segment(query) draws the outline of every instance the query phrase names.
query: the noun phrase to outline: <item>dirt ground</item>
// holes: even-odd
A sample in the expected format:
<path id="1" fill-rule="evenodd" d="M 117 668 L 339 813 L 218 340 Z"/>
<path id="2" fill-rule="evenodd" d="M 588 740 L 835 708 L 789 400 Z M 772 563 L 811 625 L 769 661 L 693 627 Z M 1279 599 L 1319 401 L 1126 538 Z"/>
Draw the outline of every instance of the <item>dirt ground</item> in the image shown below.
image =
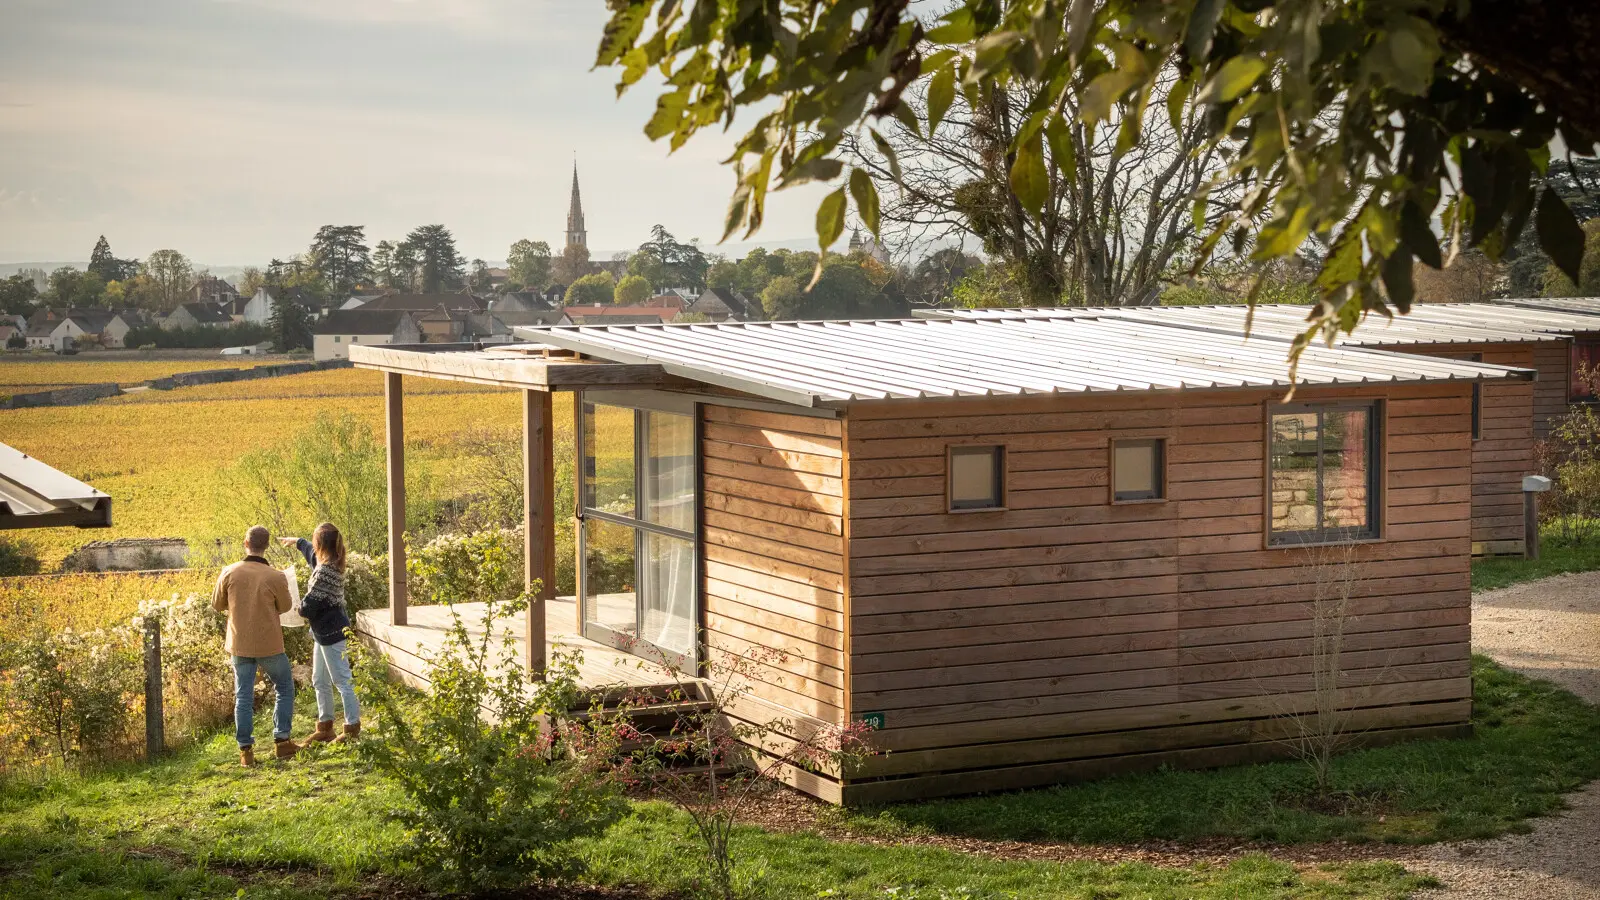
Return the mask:
<path id="1" fill-rule="evenodd" d="M 1494 839 L 1431 846 L 1414 858 L 1400 860 L 1410 869 L 1435 875 L 1445 887 L 1422 895 L 1428 900 L 1593 900 L 1600 897 L 1600 781 L 1569 797 L 1570 809 L 1557 816 L 1533 820 L 1531 833 Z M 1474 598 L 1473 639 L 1474 649 L 1517 671 L 1556 682 L 1591 702 L 1600 703 L 1600 572 L 1561 576 L 1478 595 Z"/>

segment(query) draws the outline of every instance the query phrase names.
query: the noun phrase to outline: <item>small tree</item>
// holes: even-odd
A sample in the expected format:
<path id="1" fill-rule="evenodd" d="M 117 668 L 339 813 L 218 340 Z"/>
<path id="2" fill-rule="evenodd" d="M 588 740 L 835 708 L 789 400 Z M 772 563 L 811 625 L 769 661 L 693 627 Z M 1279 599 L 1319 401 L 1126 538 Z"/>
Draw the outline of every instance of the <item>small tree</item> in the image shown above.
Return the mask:
<path id="1" fill-rule="evenodd" d="M 1543 525 L 1552 529 L 1556 540 L 1573 545 L 1589 543 L 1600 533 L 1600 419 L 1591 403 L 1569 405 L 1567 412 L 1554 422 L 1550 436 L 1535 448 L 1540 470 L 1552 479 L 1552 489 L 1540 500 L 1540 518 Z M 1600 370 L 1580 363 L 1573 378 L 1591 396 L 1600 396 Z"/>
<path id="2" fill-rule="evenodd" d="M 1326 798 L 1330 793 L 1333 758 L 1353 741 L 1351 726 L 1352 712 L 1346 705 L 1342 654 L 1353 599 L 1365 578 L 1363 565 L 1356 559 L 1354 544 L 1314 549 L 1306 566 L 1304 582 L 1311 588 L 1310 614 L 1311 632 L 1308 654 L 1311 665 L 1312 709 L 1295 711 L 1283 717 L 1290 723 L 1288 742 L 1294 754 L 1311 768 L 1318 798 Z"/>
<path id="3" fill-rule="evenodd" d="M 707 892 L 722 900 L 753 893 L 731 847 L 734 829 L 757 799 L 776 784 L 776 779 L 786 770 L 826 771 L 839 775 L 873 753 L 865 737 L 871 729 L 865 722 L 815 728 L 781 717 L 757 725 L 729 714 L 751 697 L 755 683 L 771 680 L 792 657 L 782 650 L 752 646 L 736 654 L 713 648 L 699 680 L 674 666 L 666 667 L 673 684 L 664 701 L 682 708 L 666 735 L 646 741 L 634 755 L 636 776 L 688 815 L 705 856 Z M 658 697 L 633 697 L 624 707 L 643 710 L 663 701 Z M 630 732 L 635 739 L 647 736 Z"/>

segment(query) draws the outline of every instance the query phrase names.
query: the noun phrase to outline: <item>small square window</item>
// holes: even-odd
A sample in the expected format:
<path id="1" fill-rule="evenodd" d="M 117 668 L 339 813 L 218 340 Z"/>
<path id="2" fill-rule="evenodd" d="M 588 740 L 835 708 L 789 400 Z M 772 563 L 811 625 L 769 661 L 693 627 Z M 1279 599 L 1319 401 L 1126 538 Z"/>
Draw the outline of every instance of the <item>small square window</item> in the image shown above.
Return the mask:
<path id="1" fill-rule="evenodd" d="M 341 343 L 341 336 L 337 335 L 333 335 L 333 343 Z"/>
<path id="2" fill-rule="evenodd" d="M 1000 446 L 953 446 L 949 448 L 948 471 L 949 509 L 954 510 L 996 509 L 1004 506 L 1004 448 Z"/>
<path id="3" fill-rule="evenodd" d="M 1111 465 L 1112 469 L 1113 499 L 1117 501 L 1152 500 L 1164 498 L 1164 440 L 1160 439 L 1113 440 Z"/>
<path id="4" fill-rule="evenodd" d="M 359 341 L 359 336 L 354 336 L 354 334 L 351 338 L 351 343 L 355 343 Z"/>

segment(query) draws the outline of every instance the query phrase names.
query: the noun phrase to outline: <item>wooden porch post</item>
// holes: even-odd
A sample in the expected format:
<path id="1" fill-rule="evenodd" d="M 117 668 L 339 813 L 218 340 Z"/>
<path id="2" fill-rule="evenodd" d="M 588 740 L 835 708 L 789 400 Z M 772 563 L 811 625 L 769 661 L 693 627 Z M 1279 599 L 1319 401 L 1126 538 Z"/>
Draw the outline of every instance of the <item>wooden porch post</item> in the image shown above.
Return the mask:
<path id="1" fill-rule="evenodd" d="M 391 624 L 403 627 L 407 622 L 406 552 L 404 543 L 406 496 L 404 465 L 404 437 L 402 375 L 395 372 L 385 372 L 387 486 L 388 507 L 389 587 Z"/>
<path id="2" fill-rule="evenodd" d="M 524 390 L 524 416 L 525 508 L 524 512 L 526 581 L 531 594 L 527 615 L 526 663 L 530 673 L 542 680 L 546 667 L 546 606 L 555 589 L 555 506 L 553 448 L 553 406 L 551 392 L 539 390 Z M 537 592 L 532 591 L 535 582 L 540 583 Z"/>

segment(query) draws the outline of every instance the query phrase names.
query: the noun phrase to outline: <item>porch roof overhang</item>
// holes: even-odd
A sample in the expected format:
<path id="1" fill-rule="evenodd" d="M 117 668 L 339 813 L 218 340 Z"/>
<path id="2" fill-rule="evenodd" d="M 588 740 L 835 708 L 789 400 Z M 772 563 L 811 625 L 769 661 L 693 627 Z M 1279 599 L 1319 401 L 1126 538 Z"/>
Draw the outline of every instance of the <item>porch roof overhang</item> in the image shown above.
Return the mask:
<path id="1" fill-rule="evenodd" d="M 13 529 L 47 527 L 109 527 L 112 523 L 111 515 L 112 503 L 109 495 L 5 444 L 0 444 L 0 529 Z"/>
<path id="2" fill-rule="evenodd" d="M 669 380 L 661 365 L 616 363 L 584 359 L 568 351 L 540 344 L 521 343 L 501 346 L 473 344 L 353 345 L 349 349 L 349 360 L 358 368 L 429 378 L 545 392 L 591 388 L 649 388 L 662 386 Z"/>

